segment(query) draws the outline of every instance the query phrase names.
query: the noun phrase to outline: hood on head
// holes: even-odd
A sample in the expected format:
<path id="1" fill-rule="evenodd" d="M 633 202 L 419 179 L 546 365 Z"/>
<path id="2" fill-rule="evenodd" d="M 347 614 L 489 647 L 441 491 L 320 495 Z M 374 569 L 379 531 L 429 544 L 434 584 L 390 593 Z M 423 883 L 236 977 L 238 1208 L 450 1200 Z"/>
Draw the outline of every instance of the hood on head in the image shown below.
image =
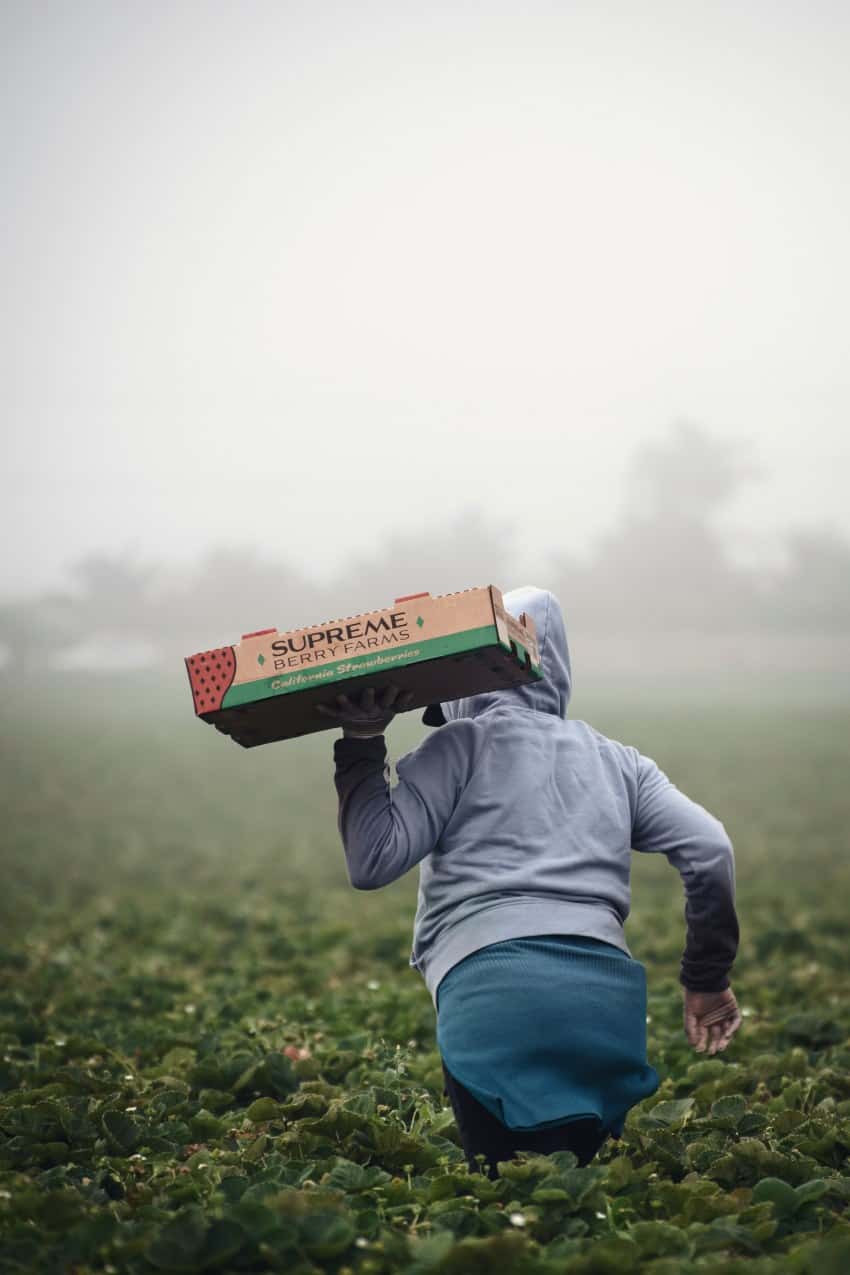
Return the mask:
<path id="1" fill-rule="evenodd" d="M 437 719 L 439 709 L 444 721 L 476 716 L 490 708 L 503 705 L 515 705 L 565 717 L 571 693 L 571 666 L 564 619 L 558 599 L 550 591 L 532 586 L 523 586 L 503 594 L 504 608 L 517 619 L 525 611 L 533 618 L 536 629 L 543 678 L 524 685 L 486 692 L 429 706 L 423 719 L 429 725 L 441 724 Z"/>

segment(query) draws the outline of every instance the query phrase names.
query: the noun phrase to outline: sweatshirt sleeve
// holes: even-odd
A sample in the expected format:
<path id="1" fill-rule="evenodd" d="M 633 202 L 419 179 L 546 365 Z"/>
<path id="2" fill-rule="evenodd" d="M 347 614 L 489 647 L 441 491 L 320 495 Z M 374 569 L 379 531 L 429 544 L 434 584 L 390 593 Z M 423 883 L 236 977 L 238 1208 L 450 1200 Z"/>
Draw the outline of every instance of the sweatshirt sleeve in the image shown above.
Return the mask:
<path id="1" fill-rule="evenodd" d="M 685 913 L 687 932 L 679 979 L 684 988 L 695 991 L 721 991 L 729 987 L 729 972 L 736 957 L 739 940 L 739 926 L 735 905 L 735 868 L 733 847 L 722 823 L 701 806 L 676 788 L 654 761 L 634 750 L 637 758 L 637 794 L 631 846 L 637 851 L 663 853 L 681 876 L 686 896 Z"/>
<path id="2" fill-rule="evenodd" d="M 466 783 L 471 763 L 470 734 L 474 734 L 474 722 L 464 721 L 445 725 L 396 762 L 399 782 L 391 788 L 384 736 L 362 739 L 341 737 L 334 742 L 335 784 L 339 799 L 338 824 L 353 888 L 369 890 L 390 884 L 435 849 Z"/>

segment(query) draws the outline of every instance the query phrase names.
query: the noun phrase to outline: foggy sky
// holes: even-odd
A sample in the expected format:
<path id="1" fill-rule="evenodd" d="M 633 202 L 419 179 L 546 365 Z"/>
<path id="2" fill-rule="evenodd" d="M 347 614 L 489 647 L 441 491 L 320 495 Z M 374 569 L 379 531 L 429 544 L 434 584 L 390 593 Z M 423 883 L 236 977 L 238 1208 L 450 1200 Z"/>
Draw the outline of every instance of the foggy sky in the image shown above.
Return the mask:
<path id="1" fill-rule="evenodd" d="M 463 506 L 509 504 L 503 526 L 527 554 L 543 548 L 583 551 L 629 498 L 622 480 L 635 447 L 685 417 L 740 443 L 761 469 L 723 519 L 735 554 L 767 560 L 783 527 L 830 524 L 850 534 L 847 470 L 850 175 L 850 9 L 838 1 L 712 3 L 377 3 L 6 2 L 2 8 L 0 96 L 4 159 L 0 354 L 4 391 L 1 591 L 34 591 L 61 581 L 65 565 L 91 550 L 132 548 L 148 559 L 187 560 L 212 543 L 248 544 L 323 572 L 411 527 L 450 517 Z"/>

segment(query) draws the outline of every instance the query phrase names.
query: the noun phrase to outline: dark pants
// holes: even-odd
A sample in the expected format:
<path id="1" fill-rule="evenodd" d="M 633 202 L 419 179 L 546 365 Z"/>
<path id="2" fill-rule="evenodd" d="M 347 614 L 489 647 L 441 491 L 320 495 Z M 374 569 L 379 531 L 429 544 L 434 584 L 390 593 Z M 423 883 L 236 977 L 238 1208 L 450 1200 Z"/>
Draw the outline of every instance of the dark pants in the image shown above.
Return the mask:
<path id="1" fill-rule="evenodd" d="M 444 1092 L 451 1102 L 470 1170 L 481 1171 L 481 1167 L 474 1159 L 475 1154 L 484 1153 L 486 1160 L 484 1170 L 491 1179 L 498 1178 L 497 1161 L 510 1161 L 518 1150 L 529 1150 L 544 1154 L 559 1150 L 570 1150 L 576 1154 L 580 1166 L 589 1163 L 609 1136 L 608 1131 L 601 1132 L 600 1122 L 595 1118 L 581 1118 L 543 1129 L 526 1131 L 512 1130 L 505 1126 L 464 1087 L 448 1070 L 443 1061 Z"/>

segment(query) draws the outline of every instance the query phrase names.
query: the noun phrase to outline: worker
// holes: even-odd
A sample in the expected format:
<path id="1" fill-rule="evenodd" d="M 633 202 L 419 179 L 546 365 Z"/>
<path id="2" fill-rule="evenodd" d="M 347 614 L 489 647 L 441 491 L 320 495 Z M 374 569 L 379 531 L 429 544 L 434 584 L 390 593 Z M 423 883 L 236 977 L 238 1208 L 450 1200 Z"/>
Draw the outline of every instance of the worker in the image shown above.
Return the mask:
<path id="1" fill-rule="evenodd" d="M 422 721 L 437 728 L 396 763 L 398 784 L 391 784 L 384 733 L 397 712 L 407 709 L 414 695 L 393 685 L 355 697 L 342 694 L 317 709 L 344 729 L 334 744 L 338 823 L 352 886 L 366 891 L 386 886 L 419 864 L 419 887 L 409 964 L 421 974 L 432 997 L 446 1093 L 452 1104 L 469 1167 L 497 1177 L 497 1165 L 520 1151 L 570 1150 L 586 1165 L 609 1137 L 620 1139 L 628 1110 L 657 1091 L 660 1077 L 647 1058 L 646 967 L 630 953 L 623 928 L 630 909 L 630 852 L 663 853 L 681 875 L 685 896 L 686 939 L 680 967 L 685 1035 L 696 1051 L 712 1055 L 727 1048 L 742 1019 L 728 978 L 739 943 L 733 847 L 721 821 L 677 788 L 653 759 L 566 714 L 573 682 L 563 611 L 553 592 L 528 585 L 504 594 L 505 608 L 516 617 L 528 612 L 536 625 L 543 677 L 525 684 L 428 705 Z"/>

